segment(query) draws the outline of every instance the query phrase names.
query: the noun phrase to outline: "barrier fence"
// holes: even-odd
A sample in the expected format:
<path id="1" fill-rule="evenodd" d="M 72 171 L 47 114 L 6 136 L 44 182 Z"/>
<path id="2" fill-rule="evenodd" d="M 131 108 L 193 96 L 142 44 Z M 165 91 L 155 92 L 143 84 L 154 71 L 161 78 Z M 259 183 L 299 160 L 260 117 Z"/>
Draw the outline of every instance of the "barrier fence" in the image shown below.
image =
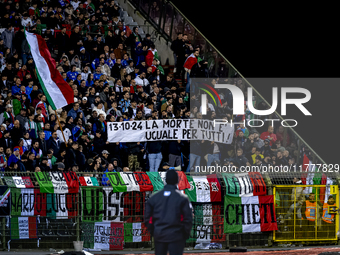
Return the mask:
<path id="1" fill-rule="evenodd" d="M 152 193 L 163 188 L 165 181 L 165 172 L 146 173 L 142 172 L 111 173 L 104 175 L 100 173 L 82 173 L 64 172 L 65 173 L 8 173 L 1 178 L 0 193 L 0 224 L 1 244 L 3 249 L 52 248 L 73 248 L 73 241 L 84 241 L 84 247 L 106 250 L 129 248 L 153 248 L 153 240 L 143 222 L 145 205 Z M 193 224 L 190 237 L 185 244 L 193 248 L 196 244 L 220 243 L 225 247 L 239 246 L 256 247 L 272 246 L 273 242 L 337 242 L 337 234 L 339 223 L 338 213 L 339 203 L 337 185 L 272 185 L 272 180 L 267 173 L 240 173 L 232 174 L 220 173 L 209 175 L 188 175 L 180 171 L 178 188 L 187 194 L 193 206 Z M 308 216 L 316 219 L 303 219 L 305 207 L 310 210 Z M 310 193 L 315 193 L 315 203 L 307 199 Z M 338 182 L 331 176 L 332 184 Z"/>

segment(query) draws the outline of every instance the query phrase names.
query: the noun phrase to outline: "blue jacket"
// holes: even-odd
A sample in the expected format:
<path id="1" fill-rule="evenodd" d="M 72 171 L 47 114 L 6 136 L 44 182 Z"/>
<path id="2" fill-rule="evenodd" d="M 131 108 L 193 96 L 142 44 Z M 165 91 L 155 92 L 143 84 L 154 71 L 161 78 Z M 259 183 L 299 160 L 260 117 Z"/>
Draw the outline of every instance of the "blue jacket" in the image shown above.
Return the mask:
<path id="1" fill-rule="evenodd" d="M 100 121 L 98 121 L 94 123 L 93 126 L 93 131 L 94 133 L 98 130 L 96 129 L 100 129 L 100 128 L 96 126 L 98 125 Z M 106 132 L 106 128 L 104 124 L 102 131 L 105 132 Z"/>
<path id="2" fill-rule="evenodd" d="M 100 78 L 103 74 L 101 72 L 100 74 L 94 73 L 94 80 L 99 80 Z"/>
<path id="3" fill-rule="evenodd" d="M 91 66 L 94 71 L 99 64 L 100 62 L 100 59 L 98 58 L 96 58 L 92 61 Z"/>
<path id="4" fill-rule="evenodd" d="M 51 138 L 52 132 L 50 131 L 44 130 L 45 135 L 45 139 L 46 141 L 49 140 L 50 136 Z"/>
<path id="5" fill-rule="evenodd" d="M 85 117 L 84 113 L 83 111 L 79 109 L 76 111 L 72 108 L 68 113 L 67 116 L 71 116 L 73 119 L 73 120 L 77 117 L 77 113 L 80 112 L 82 112 L 83 114 L 83 119 L 82 117 L 83 125 L 85 124 L 85 119 L 84 115 Z"/>
<path id="6" fill-rule="evenodd" d="M 82 132 L 81 133 L 81 129 L 78 125 L 74 127 L 72 131 L 73 139 L 75 141 L 77 141 L 79 137 Z"/>
<path id="7" fill-rule="evenodd" d="M 20 160 L 13 154 L 9 157 L 7 164 L 9 166 L 12 162 L 16 163 Z"/>
<path id="8" fill-rule="evenodd" d="M 78 73 L 79 72 L 73 72 L 69 71 L 68 73 L 67 71 L 67 78 L 71 80 L 76 80 Z"/>
<path id="9" fill-rule="evenodd" d="M 13 85 L 12 88 L 12 95 L 14 95 L 16 93 L 20 93 L 20 87 L 19 87 L 15 85 Z"/>
<path id="10" fill-rule="evenodd" d="M 124 59 L 121 61 L 122 67 L 125 67 L 129 65 L 128 61 L 132 59 L 130 59 L 126 60 Z"/>
<path id="11" fill-rule="evenodd" d="M 109 169 L 106 169 L 103 174 L 102 179 L 102 185 L 105 186 L 111 186 L 111 184 L 107 184 L 107 182 L 109 179 L 110 178 L 106 177 L 106 173 L 110 172 L 107 170 Z M 113 172 L 116 172 L 114 169 Z"/>

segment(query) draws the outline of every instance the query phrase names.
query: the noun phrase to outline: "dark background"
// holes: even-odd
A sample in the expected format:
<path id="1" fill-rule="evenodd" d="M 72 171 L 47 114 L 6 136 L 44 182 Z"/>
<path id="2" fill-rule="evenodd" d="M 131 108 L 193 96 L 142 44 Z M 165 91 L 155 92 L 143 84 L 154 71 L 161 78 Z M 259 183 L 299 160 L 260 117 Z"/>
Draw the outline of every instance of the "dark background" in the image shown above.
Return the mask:
<path id="1" fill-rule="evenodd" d="M 307 3 L 303 7 L 295 4 L 278 3 L 252 3 L 236 4 L 235 2 L 210 0 L 201 2 L 193 1 L 174 0 L 172 1 L 197 28 L 202 32 L 245 78 L 259 78 L 274 77 L 278 78 L 311 77 L 323 77 L 310 83 L 302 82 L 298 79 L 290 85 L 283 86 L 307 88 L 312 94 L 311 100 L 305 106 L 312 113 L 312 117 L 306 117 L 296 108 L 288 106 L 286 118 L 296 119 L 299 123 L 295 130 L 327 163 L 335 164 L 340 162 L 339 152 L 340 136 L 338 131 L 340 122 L 339 111 L 340 105 L 339 94 L 340 80 L 330 79 L 340 76 L 339 53 L 339 40 L 337 40 L 338 28 L 335 20 L 337 7 L 320 3 L 313 5 Z M 271 103 L 271 88 L 270 84 L 257 83 L 255 79 L 251 84 Z"/>

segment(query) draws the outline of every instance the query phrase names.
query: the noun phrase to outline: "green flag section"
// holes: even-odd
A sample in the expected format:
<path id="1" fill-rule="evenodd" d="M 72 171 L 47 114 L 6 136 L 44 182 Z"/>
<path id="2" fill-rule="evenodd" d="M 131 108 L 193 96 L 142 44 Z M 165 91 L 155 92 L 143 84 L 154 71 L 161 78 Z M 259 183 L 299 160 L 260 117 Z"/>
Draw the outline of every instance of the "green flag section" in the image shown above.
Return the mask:
<path id="1" fill-rule="evenodd" d="M 229 173 L 221 173 L 223 177 L 224 181 L 226 185 L 226 195 L 228 196 L 239 197 L 248 196 L 248 197 L 266 195 L 266 185 L 262 177 L 262 173 L 252 172 L 248 173 L 239 173 L 235 174 Z"/>
<path id="2" fill-rule="evenodd" d="M 221 187 L 216 175 L 217 174 L 211 174 L 213 175 L 203 176 L 187 176 L 188 181 L 190 185 L 190 189 L 185 189 L 185 194 L 188 195 L 190 201 L 193 202 L 204 202 L 202 203 L 211 202 L 220 202 L 221 200 Z"/>
<path id="3" fill-rule="evenodd" d="M 85 222 L 93 222 L 112 221 L 116 222 L 123 221 L 123 216 L 124 208 L 128 206 L 124 204 L 126 203 L 121 203 L 122 199 L 122 193 L 114 192 L 112 187 L 81 187 L 81 196 L 82 200 L 81 204 L 82 216 L 82 220 Z"/>
<path id="4" fill-rule="evenodd" d="M 30 178 L 31 177 L 4 177 L 5 183 L 11 188 L 34 188 L 33 184 Z"/>
<path id="5" fill-rule="evenodd" d="M 110 181 L 110 183 L 113 189 L 113 192 L 125 192 L 138 191 L 142 192 L 149 191 L 153 191 L 153 186 L 148 175 L 144 172 L 135 172 L 131 173 L 127 172 L 109 172 L 111 173 L 107 173 L 107 175 Z"/>
<path id="6" fill-rule="evenodd" d="M 34 216 L 34 199 L 32 199 L 32 195 L 34 198 L 34 189 L 27 189 L 11 188 L 11 215 L 14 216 Z"/>
<path id="7" fill-rule="evenodd" d="M 149 242 L 151 237 L 144 223 L 124 223 L 124 241 L 125 243 L 134 242 Z"/>
<path id="8" fill-rule="evenodd" d="M 274 207 L 274 201 L 273 195 L 268 196 L 239 197 L 225 196 L 224 207 L 224 233 L 238 233 L 257 232 L 270 231 L 277 230 L 277 225 Z"/>
<path id="9" fill-rule="evenodd" d="M 11 239 L 32 239 L 37 238 L 37 226 L 36 217 L 11 217 L 10 221 L 10 225 Z"/>
<path id="10" fill-rule="evenodd" d="M 41 193 L 78 193 L 79 189 L 79 181 L 77 176 L 76 173 L 72 172 L 73 171 L 70 171 L 66 172 L 36 172 L 34 173 L 40 188 Z"/>
<path id="11" fill-rule="evenodd" d="M 98 182 L 96 177 L 79 177 L 79 181 L 81 186 L 99 186 Z"/>
<path id="12" fill-rule="evenodd" d="M 162 190 L 164 188 L 164 184 L 163 181 L 158 172 L 146 172 L 147 176 L 148 175 L 151 182 L 153 186 L 153 191 L 156 192 Z"/>
<path id="13" fill-rule="evenodd" d="M 82 236 L 81 238 L 84 242 L 84 248 L 96 249 L 105 250 L 123 250 L 124 238 L 124 224 L 119 222 L 98 222 L 94 223 L 82 223 Z"/>

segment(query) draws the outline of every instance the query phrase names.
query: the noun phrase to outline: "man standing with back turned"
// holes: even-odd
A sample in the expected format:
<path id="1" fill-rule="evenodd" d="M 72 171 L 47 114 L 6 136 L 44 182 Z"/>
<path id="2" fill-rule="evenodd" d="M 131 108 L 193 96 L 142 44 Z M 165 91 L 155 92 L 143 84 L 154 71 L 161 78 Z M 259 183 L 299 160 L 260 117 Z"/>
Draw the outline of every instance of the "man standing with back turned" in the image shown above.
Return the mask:
<path id="1" fill-rule="evenodd" d="M 145 224 L 151 234 L 154 238 L 155 244 L 155 255 L 166 255 L 169 250 L 170 255 L 182 255 L 185 246 L 185 242 L 189 237 L 192 225 L 192 207 L 187 196 L 181 193 L 176 186 L 178 182 L 178 176 L 176 170 L 168 170 L 166 176 L 167 185 L 161 190 L 153 195 L 146 203 L 145 216 Z"/>

